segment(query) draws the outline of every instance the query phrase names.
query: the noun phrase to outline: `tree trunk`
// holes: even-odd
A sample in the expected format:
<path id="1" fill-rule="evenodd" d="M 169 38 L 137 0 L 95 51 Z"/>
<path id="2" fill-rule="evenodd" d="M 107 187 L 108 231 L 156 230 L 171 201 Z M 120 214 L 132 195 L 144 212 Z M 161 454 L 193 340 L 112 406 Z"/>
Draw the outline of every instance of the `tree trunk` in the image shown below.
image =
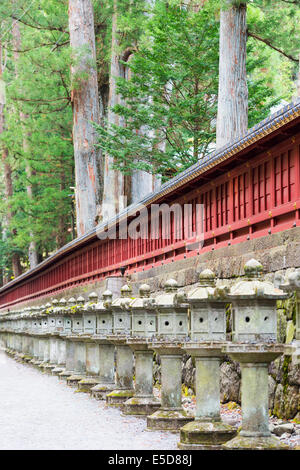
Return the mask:
<path id="1" fill-rule="evenodd" d="M 9 231 L 10 231 L 10 225 L 13 215 L 10 204 L 10 199 L 13 195 L 12 173 L 12 169 L 9 160 L 8 150 L 3 143 L 2 150 L 2 159 L 4 176 L 5 198 L 7 205 L 7 209 L 3 223 L 3 238 L 6 239 Z M 1 84 L 0 103 L 0 135 L 4 132 L 5 128 L 5 117 L 4 113 L 5 109 L 5 84 L 2 78 L 3 72 L 3 47 L 0 42 L 0 80 Z M 11 257 L 13 276 L 17 277 L 21 274 L 22 270 L 20 262 L 20 257 L 18 253 L 12 251 Z M 6 273 L 4 273 L 3 280 L 4 283 L 8 282 L 8 278 Z M 14 236 L 14 232 L 11 233 L 12 237 Z"/>
<path id="2" fill-rule="evenodd" d="M 104 188 L 102 210 L 102 220 L 106 220 L 115 215 L 127 205 L 127 201 L 124 200 L 124 175 L 119 171 L 111 168 L 115 159 L 108 154 L 105 155 L 104 174 Z M 118 102 L 119 98 L 117 94 L 117 88 L 116 81 L 120 74 L 120 68 L 118 48 L 117 29 L 117 0 L 114 0 L 113 8 L 112 25 L 111 56 L 109 80 L 108 113 L 107 111 L 107 125 L 115 124 L 118 125 L 119 121 L 118 116 L 113 113 L 112 109 Z"/>
<path id="3" fill-rule="evenodd" d="M 68 235 L 68 220 L 63 212 L 62 208 L 61 206 L 59 211 L 58 218 L 58 229 L 56 239 L 57 250 L 58 249 L 62 247 L 66 244 Z M 66 188 L 65 174 L 62 170 L 59 176 L 60 180 L 60 190 L 61 192 L 65 190 Z M 62 160 L 60 161 L 60 165 L 63 169 L 63 161 Z"/>
<path id="4" fill-rule="evenodd" d="M 300 97 L 300 52 L 298 56 L 299 58 L 298 72 L 297 79 L 298 77 L 297 81 L 297 85 L 296 83 L 297 89 L 297 95 L 295 96 Z"/>
<path id="5" fill-rule="evenodd" d="M 147 194 L 153 191 L 159 184 L 159 179 L 152 175 L 142 170 L 133 170 L 131 175 L 124 175 L 121 171 L 112 169 L 114 158 L 107 154 L 105 157 L 104 180 L 104 195 L 102 211 L 102 219 L 106 220 L 110 217 L 116 214 L 129 204 L 139 201 Z M 118 77 L 129 78 L 128 69 L 120 64 L 119 45 L 118 41 L 117 24 L 118 13 L 117 8 L 117 0 L 114 0 L 114 8 L 112 24 L 112 34 L 111 57 L 109 87 L 108 114 L 107 118 L 108 124 L 122 125 L 122 123 L 117 115 L 113 113 L 111 108 L 118 104 L 124 104 L 117 92 L 116 81 Z M 145 0 L 146 6 L 152 6 L 154 0 Z M 130 58 L 130 54 L 123 55 L 122 59 L 128 61 Z"/>
<path id="6" fill-rule="evenodd" d="M 221 10 L 220 23 L 220 45 L 219 68 L 219 83 L 218 104 L 217 127 L 216 144 L 217 148 L 221 148 L 246 132 L 248 127 L 248 92 L 246 76 L 246 42 L 247 38 L 246 29 L 246 3 L 238 2 L 234 3 L 230 0 L 227 9 Z"/>
<path id="7" fill-rule="evenodd" d="M 36 243 L 34 239 L 34 234 L 32 229 L 30 229 L 30 234 L 29 232 L 30 240 L 30 241 L 28 249 L 28 256 L 30 268 L 34 268 L 38 263 L 38 256 Z M 33 200 L 32 183 L 31 185 L 32 170 L 30 165 L 27 161 L 26 164 L 26 174 L 28 181 L 26 188 L 27 194 L 29 198 L 29 199 Z M 24 153 L 28 153 L 28 142 L 25 134 L 23 134 L 23 147 Z M 21 119 L 26 119 L 26 116 L 21 113 Z"/>
<path id="8" fill-rule="evenodd" d="M 23 134 L 23 149 L 26 160 L 26 170 L 25 168 L 28 184 L 27 182 L 26 188 L 27 194 L 30 200 L 33 200 L 33 195 L 31 182 L 31 178 L 32 174 L 31 167 L 26 157 L 29 152 L 29 146 L 27 137 L 26 132 L 26 126 L 23 125 L 28 117 L 24 113 L 20 112 L 20 119 L 22 124 Z M 19 22 L 14 20 L 12 28 L 13 43 L 15 66 L 15 74 L 18 78 L 18 65 L 19 55 L 18 51 L 21 47 L 21 39 Z M 38 263 L 37 249 L 33 231 L 31 228 L 29 233 L 30 241 L 28 251 L 28 257 L 30 268 L 34 268 Z"/>
<path id="9" fill-rule="evenodd" d="M 100 149 L 94 149 L 97 141 L 97 135 L 91 122 L 100 123 L 100 113 L 97 75 L 93 8 L 91 0 L 69 0 L 69 18 L 70 44 L 73 51 L 74 60 L 71 68 L 72 86 L 73 120 L 73 132 L 76 192 L 77 236 L 81 236 L 95 226 L 98 222 L 101 199 L 103 168 Z"/>
<path id="10" fill-rule="evenodd" d="M 134 170 L 132 174 L 131 187 L 131 201 L 132 203 L 140 201 L 143 197 L 152 192 L 160 187 L 161 181 L 160 177 L 157 175 L 153 175 L 145 171 L 141 170 Z M 149 9 L 151 12 L 151 8 L 154 6 L 155 0 L 145 0 L 145 15 L 152 16 L 150 12 L 150 15 L 147 10 Z M 165 147 L 165 143 L 162 141 L 162 147 Z M 143 129 L 138 132 L 145 132 Z M 151 99 L 151 97 L 148 98 Z"/>

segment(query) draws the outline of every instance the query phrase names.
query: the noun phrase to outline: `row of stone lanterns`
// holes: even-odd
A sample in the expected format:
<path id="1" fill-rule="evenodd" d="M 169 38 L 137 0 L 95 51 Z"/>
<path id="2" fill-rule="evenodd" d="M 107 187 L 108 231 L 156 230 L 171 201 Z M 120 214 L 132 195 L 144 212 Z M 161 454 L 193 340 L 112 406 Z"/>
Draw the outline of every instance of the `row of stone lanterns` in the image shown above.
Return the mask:
<path id="1" fill-rule="evenodd" d="M 91 293 L 87 303 L 83 298 L 55 301 L 42 307 L 26 308 L 21 312 L 2 316 L 0 325 L 1 337 L 8 351 L 19 359 L 32 364 L 49 373 L 56 374 L 70 385 L 90 394 L 97 399 L 106 399 L 108 406 L 122 406 L 123 413 L 128 415 L 147 416 L 147 429 L 152 430 L 180 431 L 179 447 L 183 449 L 217 449 L 221 446 L 226 449 L 274 449 L 287 447 L 270 434 L 268 422 L 268 364 L 284 352 L 283 345 L 276 344 L 277 323 L 276 318 L 276 300 L 287 298 L 287 294 L 271 283 L 262 279 L 262 265 L 254 259 L 245 264 L 245 277 L 231 287 L 217 286 L 214 273 L 207 268 L 201 273 L 197 287 L 186 294 L 178 289 L 177 282 L 171 279 L 166 282 L 164 292 L 152 298 L 149 286 L 141 285 L 138 297 L 133 297 L 130 286 L 124 285 L 121 290 L 121 296 L 113 300 L 111 292 L 105 291 L 100 302 L 96 294 Z M 242 376 L 242 428 L 237 436 L 234 428 L 222 422 L 220 414 L 220 364 L 225 354 L 241 364 Z M 182 355 L 186 352 L 194 358 L 196 367 L 196 410 L 194 418 L 184 410 L 181 403 Z M 153 394 L 153 351 L 159 354 L 161 362 L 161 404 Z M 226 306 L 228 302 L 232 304 L 233 325 L 232 342 L 226 341 Z M 299 295 L 300 273 L 295 272 L 285 284 L 281 282 L 280 287 L 287 291 L 296 290 Z M 135 385 L 133 378 L 135 370 Z"/>

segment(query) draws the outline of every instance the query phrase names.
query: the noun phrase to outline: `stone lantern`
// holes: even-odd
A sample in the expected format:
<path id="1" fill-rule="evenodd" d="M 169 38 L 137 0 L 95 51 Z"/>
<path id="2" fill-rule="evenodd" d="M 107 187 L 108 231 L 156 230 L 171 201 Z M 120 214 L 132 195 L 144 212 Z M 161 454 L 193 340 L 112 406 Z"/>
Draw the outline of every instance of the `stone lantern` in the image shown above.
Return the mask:
<path id="1" fill-rule="evenodd" d="M 285 345 L 285 354 L 291 356 L 293 364 L 300 364 L 300 268 L 288 275 L 286 283 L 281 283 L 280 288 L 285 291 L 289 293 L 294 293 L 295 291 L 296 297 L 296 330 L 295 339 L 289 344 Z"/>
<path id="2" fill-rule="evenodd" d="M 187 353 L 194 358 L 196 369 L 195 379 L 196 397 L 196 406 L 195 421 L 190 422 L 181 428 L 179 448 L 184 449 L 207 449 L 214 450 L 221 449 L 220 445 L 232 438 L 236 433 L 234 428 L 222 422 L 220 414 L 220 364 L 223 357 L 222 349 L 226 341 L 226 305 L 229 301 L 225 298 L 229 290 L 225 287 L 216 287 L 215 275 L 210 269 L 206 269 L 200 273 L 198 286 L 187 294 L 187 301 L 190 306 L 191 328 L 191 341 L 184 343 L 183 347 Z"/>
<path id="3" fill-rule="evenodd" d="M 271 283 L 262 279 L 263 267 L 258 261 L 252 259 L 245 264 L 245 279 L 236 282 L 230 289 L 229 296 L 232 303 L 233 319 L 233 343 L 224 346 L 224 352 L 234 360 L 240 363 L 241 372 L 242 427 L 239 435 L 222 446 L 226 449 L 281 449 L 288 447 L 277 438 L 272 436 L 269 429 L 268 390 L 268 364 L 283 353 L 284 345 L 276 344 L 277 325 L 276 318 L 276 304 L 277 300 L 286 298 L 286 294 Z"/>
<path id="4" fill-rule="evenodd" d="M 43 360 L 39 367 L 42 369 L 48 364 L 49 364 L 50 358 L 50 350 L 49 329 L 49 324 L 48 326 L 49 319 L 47 313 L 45 312 L 46 308 L 45 305 L 41 305 L 42 319 L 42 334 L 44 339 Z"/>
<path id="5" fill-rule="evenodd" d="M 16 312 L 12 312 L 8 315 L 7 320 L 8 320 L 7 327 L 7 347 L 6 351 L 9 356 L 13 356 L 14 352 L 14 340 L 15 322 L 14 318 Z M 34 358 L 33 354 L 32 353 L 32 358 Z"/>
<path id="6" fill-rule="evenodd" d="M 37 364 L 37 365 L 39 369 L 44 360 L 44 355 L 45 339 L 43 329 L 43 314 L 42 310 L 40 306 L 36 306 L 35 308 L 36 312 L 36 315 L 38 323 L 38 334 L 39 340 L 38 338 L 39 345 L 38 349 L 39 351 L 38 356 L 38 360 L 39 364 Z"/>
<path id="7" fill-rule="evenodd" d="M 93 336 L 94 341 L 96 341 L 99 346 L 99 373 L 98 384 L 91 388 L 91 396 L 99 400 L 106 399 L 106 395 L 115 389 L 115 379 L 114 360 L 115 346 L 107 339 L 108 335 L 112 335 L 113 331 L 112 307 L 112 293 L 110 290 L 106 290 L 102 295 L 102 299 L 98 303 L 93 305 L 93 307 L 96 317 L 96 332 Z"/>
<path id="8" fill-rule="evenodd" d="M 21 317 L 21 313 L 17 312 L 14 318 L 14 338 L 13 342 L 14 346 L 13 347 L 14 351 L 13 355 L 15 359 L 17 362 L 21 362 L 21 349 L 22 345 L 21 326 L 20 321 Z"/>
<path id="9" fill-rule="evenodd" d="M 41 356 L 40 339 L 40 335 L 42 332 L 42 327 L 41 318 L 39 317 L 38 310 L 40 310 L 36 307 L 31 307 L 31 311 L 33 316 L 33 328 L 32 332 L 33 336 L 33 358 L 29 363 L 37 367 L 43 362 L 43 357 Z"/>
<path id="10" fill-rule="evenodd" d="M 66 361 L 66 342 L 63 337 L 64 327 L 64 315 L 66 308 L 66 300 L 63 298 L 56 303 L 56 308 L 53 310 L 56 316 L 55 325 L 56 342 L 57 354 L 57 364 L 55 368 L 51 372 L 52 375 L 58 375 L 64 370 Z"/>
<path id="11" fill-rule="evenodd" d="M 33 320 L 32 313 L 29 307 L 27 307 L 23 309 L 25 313 L 27 318 L 26 326 L 27 344 L 28 351 L 24 360 L 26 363 L 30 364 L 30 362 L 33 358 L 34 351 L 34 347 L 33 328 Z"/>
<path id="12" fill-rule="evenodd" d="M 14 343 L 13 338 L 14 340 L 15 322 L 14 320 L 15 312 L 11 312 L 8 316 L 8 320 L 7 333 L 8 331 L 7 338 L 7 344 L 8 346 L 6 351 L 9 356 L 13 355 L 14 349 Z"/>
<path id="13" fill-rule="evenodd" d="M 21 362 L 22 346 L 22 340 L 21 319 L 21 312 L 18 312 L 15 316 L 14 320 L 15 324 L 14 333 L 14 357 L 17 362 Z"/>
<path id="14" fill-rule="evenodd" d="M 76 308 L 76 300 L 73 296 L 66 302 L 66 306 L 64 314 L 64 329 L 62 333 L 61 332 L 61 337 L 65 340 L 66 348 L 66 365 L 64 370 L 58 374 L 58 378 L 63 380 L 67 380 L 67 378 L 73 375 L 75 371 L 75 343 L 69 338 L 72 338 L 72 324 L 73 318 Z"/>
<path id="15" fill-rule="evenodd" d="M 78 383 L 78 390 L 82 392 L 89 392 L 92 387 L 98 384 L 100 363 L 99 346 L 97 342 L 95 342 L 93 337 L 96 333 L 96 316 L 94 308 L 98 301 L 98 296 L 95 292 L 90 293 L 88 302 L 84 305 L 83 314 L 83 333 L 80 335 L 86 346 L 86 377 Z"/>
<path id="16" fill-rule="evenodd" d="M 72 387 L 76 388 L 81 380 L 85 378 L 86 368 L 86 349 L 85 342 L 82 340 L 81 335 L 83 332 L 83 312 L 84 308 L 85 300 L 82 296 L 79 296 L 76 301 L 76 305 L 70 309 L 73 311 L 72 322 L 72 334 L 67 336 L 67 339 L 74 343 L 74 373 L 67 378 L 67 384 Z"/>
<path id="17" fill-rule="evenodd" d="M 19 335 L 18 344 L 18 348 L 17 361 L 22 363 L 24 361 L 26 345 L 26 337 L 24 333 L 25 325 L 25 319 L 26 313 L 25 315 L 23 311 L 20 311 L 18 319 L 18 337 Z"/>
<path id="18" fill-rule="evenodd" d="M 55 307 L 58 302 L 55 298 L 52 302 L 52 304 L 48 302 L 45 306 L 46 308 L 45 312 L 48 318 L 48 324 L 49 346 L 49 363 L 46 363 L 43 368 L 45 373 L 51 374 L 51 372 L 57 365 L 57 343 L 56 326 L 56 322 Z"/>
<path id="19" fill-rule="evenodd" d="M 17 327 L 16 331 L 17 335 L 17 353 L 15 357 L 17 361 L 18 362 L 22 363 L 23 362 L 24 352 L 24 316 L 21 310 L 18 314 L 17 319 Z"/>
<path id="20" fill-rule="evenodd" d="M 157 337 L 148 346 L 160 355 L 161 363 L 161 408 L 151 415 L 147 417 L 147 428 L 151 430 L 166 430 L 177 431 L 184 425 L 193 419 L 182 407 L 182 359 L 183 351 L 180 344 L 188 339 L 189 332 L 188 325 L 188 305 L 184 300 L 184 296 L 178 292 L 178 286 L 176 280 L 170 279 L 165 283 L 164 292 L 157 296 L 155 300 L 156 304 L 158 329 Z"/>
<path id="21" fill-rule="evenodd" d="M 150 298 L 150 287 L 144 283 L 139 289 L 139 297 L 131 301 L 130 306 L 132 317 L 132 337 L 127 339 L 127 343 L 134 353 L 135 357 L 135 392 L 133 397 L 128 399 L 124 404 L 123 413 L 127 415 L 136 415 L 138 416 L 151 414 L 160 408 L 160 401 L 153 396 L 153 351 L 148 348 L 149 343 L 156 333 L 156 327 L 157 319 L 154 298 Z"/>
<path id="22" fill-rule="evenodd" d="M 106 401 L 111 406 L 120 406 L 128 399 L 132 397 L 134 393 L 133 384 L 133 371 L 134 367 L 133 360 L 133 353 L 126 341 L 130 337 L 131 329 L 131 313 L 129 307 L 130 303 L 132 300 L 132 288 L 128 285 L 124 285 L 121 289 L 121 296 L 112 302 L 113 326 L 113 335 L 108 335 L 107 339 L 116 346 L 116 385 L 113 391 L 106 395 Z"/>

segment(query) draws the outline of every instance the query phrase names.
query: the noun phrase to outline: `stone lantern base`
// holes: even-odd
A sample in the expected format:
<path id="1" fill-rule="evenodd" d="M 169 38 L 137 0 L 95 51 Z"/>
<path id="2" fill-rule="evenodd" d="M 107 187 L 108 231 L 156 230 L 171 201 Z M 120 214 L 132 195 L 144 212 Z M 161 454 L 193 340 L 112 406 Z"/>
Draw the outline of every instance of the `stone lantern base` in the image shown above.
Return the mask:
<path id="1" fill-rule="evenodd" d="M 23 359 L 23 362 L 27 364 L 28 362 L 32 360 L 32 356 L 28 355 L 25 355 Z"/>
<path id="2" fill-rule="evenodd" d="M 216 450 L 221 449 L 221 445 L 236 435 L 236 430 L 231 426 L 222 422 L 220 412 L 220 363 L 223 356 L 222 349 L 225 343 L 221 341 L 192 341 L 184 344 L 184 349 L 195 359 L 196 367 L 195 379 L 196 393 L 196 406 L 195 421 L 187 424 L 180 430 L 180 441 L 177 446 L 181 449 L 190 450 L 194 449 L 205 450 Z"/>
<path id="3" fill-rule="evenodd" d="M 116 389 L 106 395 L 106 401 L 109 406 L 111 406 L 118 407 L 123 406 L 124 402 L 133 397 L 134 395 L 134 390 L 132 389 L 120 390 L 122 389 Z"/>
<path id="4" fill-rule="evenodd" d="M 134 396 L 129 399 L 124 403 L 123 410 L 123 415 L 142 416 L 146 416 L 152 414 L 159 409 L 161 405 L 159 400 L 153 396 L 147 397 L 140 397 Z"/>
<path id="5" fill-rule="evenodd" d="M 271 436 L 266 437 L 262 436 L 252 437 L 239 435 L 234 438 L 221 447 L 227 450 L 286 450 L 290 449 L 289 446 L 281 442 L 279 438 Z"/>
<path id="6" fill-rule="evenodd" d="M 180 441 L 178 444 L 178 448 L 185 450 L 220 450 L 222 444 L 233 438 L 236 432 L 231 426 L 226 424 L 221 421 L 215 422 L 205 422 L 196 420 L 187 424 L 180 429 Z"/>
<path id="7" fill-rule="evenodd" d="M 18 353 L 16 361 L 22 363 L 23 361 L 23 359 L 25 355 L 24 353 Z"/>
<path id="8" fill-rule="evenodd" d="M 153 392 L 153 351 L 148 349 L 149 339 L 145 337 L 136 337 L 127 339 L 127 343 L 134 353 L 135 357 L 135 393 L 133 397 L 129 399 L 124 403 L 123 410 L 123 415 L 142 416 L 150 415 L 159 409 L 161 406 L 160 400 L 154 397 Z"/>
<path id="9" fill-rule="evenodd" d="M 194 420 L 194 417 L 185 411 L 181 405 L 182 365 L 182 357 L 183 351 L 178 340 L 170 340 L 168 339 L 150 343 L 149 347 L 160 355 L 161 363 L 161 407 L 151 415 L 147 417 L 147 430 L 165 430 L 173 432 L 177 432 L 187 423 Z"/>
<path id="10" fill-rule="evenodd" d="M 65 380 L 66 382 L 67 378 L 68 378 L 74 374 L 73 372 L 65 370 L 63 370 L 63 371 L 57 374 L 59 379 Z"/>
<path id="11" fill-rule="evenodd" d="M 51 370 L 51 375 L 59 375 L 62 371 L 63 373 L 64 368 L 63 370 L 63 366 L 56 366 L 55 368 Z"/>
<path id="12" fill-rule="evenodd" d="M 52 371 L 56 366 L 55 364 L 47 364 L 43 366 L 44 372 L 45 373 L 51 375 Z"/>
<path id="13" fill-rule="evenodd" d="M 37 359 L 31 359 L 33 360 L 29 361 L 34 367 L 38 368 L 42 362 L 41 360 Z"/>
<path id="14" fill-rule="evenodd" d="M 173 432 L 177 432 L 185 425 L 190 422 L 194 420 L 194 417 L 190 415 L 184 410 L 180 408 L 176 410 L 164 409 L 161 408 L 150 416 L 147 416 L 147 430 L 151 431 L 164 430 Z"/>
<path id="15" fill-rule="evenodd" d="M 107 394 L 111 393 L 115 388 L 115 383 L 109 383 L 105 384 L 101 383 L 102 384 L 98 384 L 90 389 L 90 393 L 92 397 L 98 400 L 106 400 L 106 398 Z"/>
<path id="16" fill-rule="evenodd" d="M 48 363 L 43 361 L 43 363 L 42 361 L 39 365 L 39 367 L 42 371 L 44 368 Z"/>
<path id="17" fill-rule="evenodd" d="M 242 413 L 242 427 L 240 433 L 236 437 L 222 445 L 222 449 L 257 450 L 273 450 L 290 449 L 287 445 L 281 442 L 279 438 L 272 436 L 269 430 L 268 409 L 268 364 L 282 354 L 285 346 L 278 344 L 245 344 L 241 343 L 237 344 L 226 344 L 225 351 L 234 361 L 240 362 L 241 372 L 241 391 Z"/>
<path id="18" fill-rule="evenodd" d="M 99 382 L 97 379 L 90 377 L 82 379 L 79 383 L 78 381 L 78 391 L 81 392 L 86 393 L 90 393 L 91 388 L 92 388 L 98 384 Z"/>
<path id="19" fill-rule="evenodd" d="M 72 376 L 68 376 L 66 380 L 67 381 L 67 385 L 73 388 L 77 388 L 80 381 L 84 379 L 84 377 L 80 375 L 70 375 Z"/>
<path id="20" fill-rule="evenodd" d="M 107 335 L 107 340 L 116 346 L 116 383 L 113 391 L 106 395 L 106 401 L 109 406 L 118 407 L 122 406 L 125 401 L 134 396 L 133 381 L 133 354 L 126 342 L 128 336 L 124 334 Z"/>

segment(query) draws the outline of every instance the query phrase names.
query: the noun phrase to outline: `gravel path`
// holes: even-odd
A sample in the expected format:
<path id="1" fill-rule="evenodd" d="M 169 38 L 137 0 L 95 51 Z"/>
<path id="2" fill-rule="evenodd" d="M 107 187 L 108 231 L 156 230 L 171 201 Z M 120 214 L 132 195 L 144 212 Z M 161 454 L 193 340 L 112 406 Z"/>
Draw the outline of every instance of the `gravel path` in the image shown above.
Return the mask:
<path id="1" fill-rule="evenodd" d="M 106 407 L 105 403 L 97 401 L 82 393 L 76 393 L 63 382 L 59 382 L 57 377 L 45 375 L 29 366 L 17 363 L 0 350 L 0 450 L 61 450 L 65 449 L 76 450 L 137 450 L 141 449 L 166 450 L 177 449 L 178 435 L 165 432 L 145 432 L 145 418 L 121 417 L 120 410 Z"/>

